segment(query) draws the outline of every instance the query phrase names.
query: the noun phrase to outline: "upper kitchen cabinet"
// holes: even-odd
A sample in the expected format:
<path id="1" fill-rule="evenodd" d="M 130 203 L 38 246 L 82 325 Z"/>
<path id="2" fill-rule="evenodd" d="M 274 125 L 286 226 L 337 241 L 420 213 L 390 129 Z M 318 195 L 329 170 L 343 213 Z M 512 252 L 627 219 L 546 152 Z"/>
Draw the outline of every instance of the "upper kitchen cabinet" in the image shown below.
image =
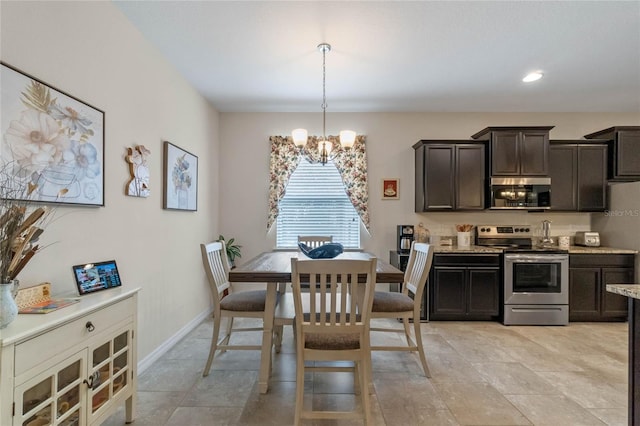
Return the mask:
<path id="1" fill-rule="evenodd" d="M 606 139 L 611 141 L 608 160 L 609 176 L 609 180 L 618 181 L 640 181 L 640 126 L 615 126 L 583 136 L 587 139 Z"/>
<path id="2" fill-rule="evenodd" d="M 551 209 L 558 211 L 581 211 L 588 212 L 603 211 L 607 208 L 606 199 L 607 177 L 607 154 L 608 150 L 607 141 L 600 140 L 584 141 L 559 140 L 550 142 L 550 170 L 549 175 L 551 179 Z"/>
<path id="3" fill-rule="evenodd" d="M 485 206 L 485 169 L 486 155 L 485 144 L 471 141 L 435 140 L 421 140 L 413 146 L 415 153 L 415 211 L 420 212 L 436 210 L 483 210 Z"/>
<path id="4" fill-rule="evenodd" d="M 549 131 L 555 126 L 534 126 L 532 127 L 488 127 L 473 135 L 472 139 L 489 141 L 490 159 L 490 176 L 548 176 L 549 168 Z"/>

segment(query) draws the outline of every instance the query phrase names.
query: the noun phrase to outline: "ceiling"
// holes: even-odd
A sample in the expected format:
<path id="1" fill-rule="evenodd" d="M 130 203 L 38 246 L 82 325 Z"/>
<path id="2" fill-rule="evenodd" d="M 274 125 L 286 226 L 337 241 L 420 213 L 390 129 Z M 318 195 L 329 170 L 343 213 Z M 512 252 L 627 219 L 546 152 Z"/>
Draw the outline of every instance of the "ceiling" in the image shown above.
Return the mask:
<path id="1" fill-rule="evenodd" d="M 221 112 L 312 112 L 322 110 L 322 55 L 315 47 L 322 42 L 332 44 L 332 50 L 326 55 L 326 78 L 327 112 L 640 112 L 640 1 L 496 1 L 113 1 L 138 29 L 187 80 Z M 520 81 L 531 70 L 543 70 L 545 77 L 534 84 Z"/>

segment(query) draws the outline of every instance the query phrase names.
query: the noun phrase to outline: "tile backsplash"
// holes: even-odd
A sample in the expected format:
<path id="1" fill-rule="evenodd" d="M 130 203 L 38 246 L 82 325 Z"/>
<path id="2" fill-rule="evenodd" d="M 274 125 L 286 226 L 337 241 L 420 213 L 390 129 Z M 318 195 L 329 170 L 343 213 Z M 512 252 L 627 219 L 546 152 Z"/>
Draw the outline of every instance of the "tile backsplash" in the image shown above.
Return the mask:
<path id="1" fill-rule="evenodd" d="M 567 213 L 549 212 L 533 213 L 513 211 L 507 211 L 503 212 L 486 210 L 481 212 L 432 212 L 415 214 L 415 218 L 406 222 L 417 224 L 422 223 L 429 231 L 430 235 L 441 237 L 455 237 L 457 233 L 454 225 L 462 223 L 477 225 L 529 225 L 534 231 L 534 235 L 541 235 L 542 221 L 546 219 L 551 221 L 551 235 L 555 237 L 561 235 L 574 236 L 577 231 L 591 231 L 591 213 Z"/>

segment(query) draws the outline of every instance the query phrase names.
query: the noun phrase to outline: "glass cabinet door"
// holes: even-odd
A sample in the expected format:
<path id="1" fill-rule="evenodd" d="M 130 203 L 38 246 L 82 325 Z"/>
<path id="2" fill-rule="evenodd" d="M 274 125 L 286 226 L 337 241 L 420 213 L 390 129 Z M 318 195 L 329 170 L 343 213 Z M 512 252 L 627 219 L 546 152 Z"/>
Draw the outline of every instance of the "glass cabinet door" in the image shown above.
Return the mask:
<path id="1" fill-rule="evenodd" d="M 16 412 L 14 418 L 14 426 L 37 426 L 52 425 L 81 426 L 85 424 L 81 421 L 82 397 L 82 382 L 86 368 L 86 351 L 81 351 L 43 373 L 15 388 Z"/>
<path id="2" fill-rule="evenodd" d="M 90 348 L 89 353 L 89 362 L 90 368 L 89 375 L 93 377 L 93 385 L 90 390 L 89 423 L 93 418 L 101 413 L 100 409 L 109 401 L 125 389 L 129 383 L 128 379 L 131 368 L 131 331 L 128 327 L 115 332 L 109 340 L 95 347 Z"/>

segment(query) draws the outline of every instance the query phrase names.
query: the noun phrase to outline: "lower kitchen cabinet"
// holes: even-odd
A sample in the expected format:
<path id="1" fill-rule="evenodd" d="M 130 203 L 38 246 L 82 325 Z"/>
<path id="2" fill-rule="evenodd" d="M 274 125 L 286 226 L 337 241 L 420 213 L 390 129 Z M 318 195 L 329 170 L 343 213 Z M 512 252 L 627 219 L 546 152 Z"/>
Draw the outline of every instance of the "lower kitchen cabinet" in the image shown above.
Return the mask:
<path id="1" fill-rule="evenodd" d="M 501 283 L 500 255 L 474 254 L 435 254 L 429 280 L 430 320 L 487 320 L 496 319 L 499 314 L 500 293 Z"/>
<path id="2" fill-rule="evenodd" d="M 634 254 L 571 254 L 569 260 L 570 264 L 569 273 L 569 321 L 623 321 L 627 319 L 628 311 L 628 301 L 626 297 L 605 291 L 607 284 L 634 284 Z"/>
<path id="3" fill-rule="evenodd" d="M 45 425 L 85 426 L 102 424 L 121 404 L 126 404 L 126 419 L 128 423 L 135 419 L 136 379 L 136 345 L 137 291 L 111 290 L 83 298 L 80 302 L 45 315 L 21 315 L 2 332 L 0 370 L 2 400 L 0 404 L 0 424 L 18 426 Z"/>

